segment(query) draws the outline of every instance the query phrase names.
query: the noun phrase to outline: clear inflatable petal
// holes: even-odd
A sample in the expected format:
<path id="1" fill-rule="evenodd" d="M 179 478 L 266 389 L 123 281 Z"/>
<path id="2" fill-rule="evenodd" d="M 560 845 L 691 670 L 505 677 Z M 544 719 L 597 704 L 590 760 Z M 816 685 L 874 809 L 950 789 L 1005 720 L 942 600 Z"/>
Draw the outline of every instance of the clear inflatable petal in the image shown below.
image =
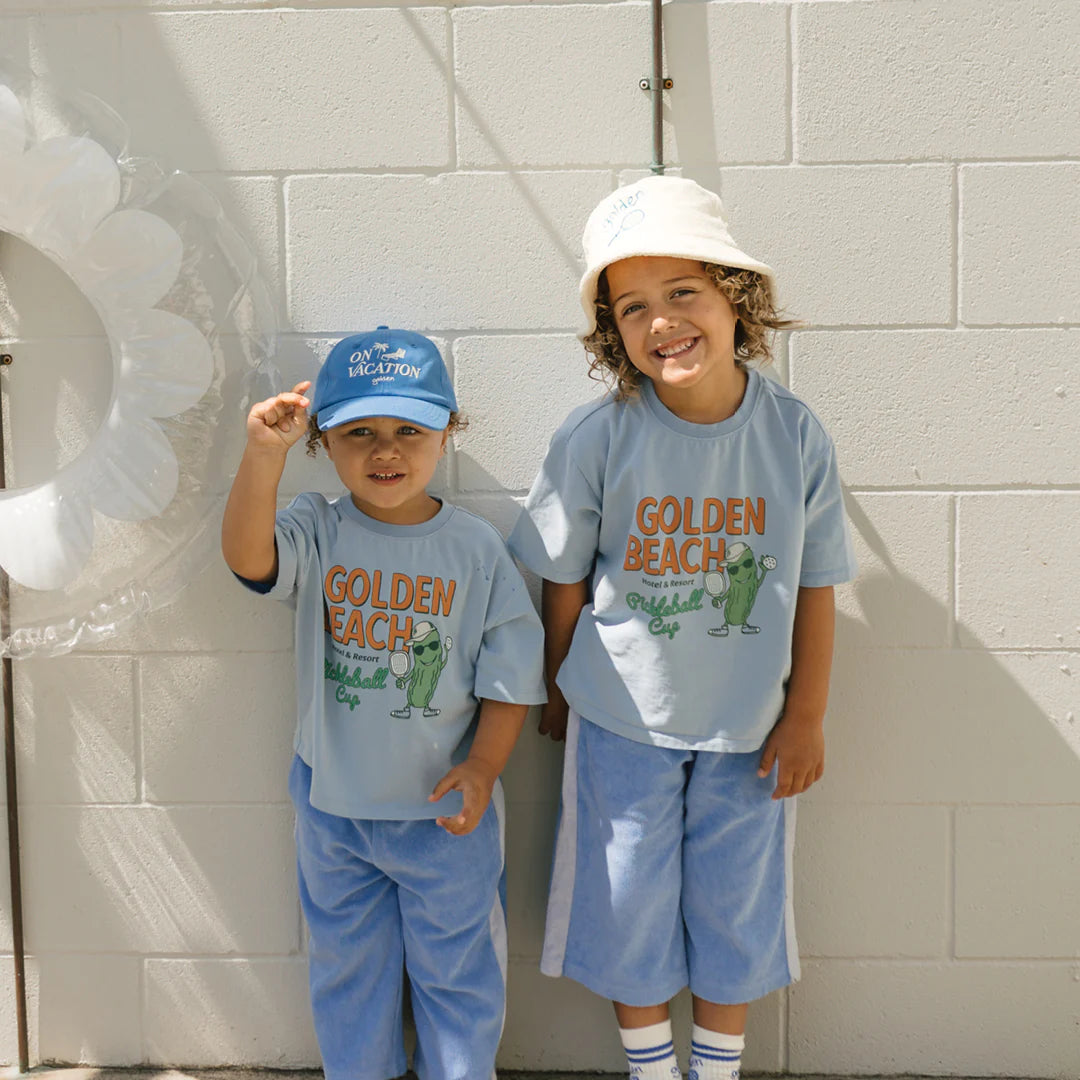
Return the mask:
<path id="1" fill-rule="evenodd" d="M 65 136 L 49 139 L 27 151 L 22 157 L 23 185 L 20 201 L 23 218 L 20 233 L 37 248 L 55 256 L 67 257 L 85 244 L 106 216 L 115 209 L 120 197 L 120 174 L 115 161 L 99 144 L 87 138 Z"/>
<path id="2" fill-rule="evenodd" d="M 25 116 L 22 106 L 17 97 L 9 87 L 0 85 L 0 159 L 5 159 L 19 155 L 23 152 L 27 139 Z"/>
<path id="3" fill-rule="evenodd" d="M 89 297 L 102 308 L 117 307 L 129 310 L 152 307 L 162 299 L 176 281 L 182 262 L 183 244 L 177 232 L 162 218 L 142 210 L 119 210 L 105 219 L 82 249 L 73 256 L 68 267 L 72 276 Z"/>
<path id="4" fill-rule="evenodd" d="M 32 589 L 45 590 L 62 588 L 77 577 L 92 548 L 94 527 L 89 503 L 83 494 L 65 491 L 63 481 L 55 481 L 29 490 L 8 492 L 0 495 L 0 563 L 15 582 Z"/>
<path id="5" fill-rule="evenodd" d="M 128 521 L 146 520 L 160 514 L 169 504 L 177 492 L 179 473 L 177 458 L 166 436 L 152 420 L 132 420 L 123 416 L 119 409 L 114 409 L 105 428 L 99 435 L 93 453 L 93 464 L 99 471 L 93 476 L 92 501 L 95 508 L 110 517 Z"/>
<path id="6" fill-rule="evenodd" d="M 213 358 L 209 343 L 189 321 L 166 311 L 150 309 L 126 319 L 121 333 L 116 335 L 120 343 L 121 370 L 118 388 L 119 403 L 126 412 L 155 417 L 175 416 L 194 406 L 203 396 L 211 384 L 213 373 Z"/>

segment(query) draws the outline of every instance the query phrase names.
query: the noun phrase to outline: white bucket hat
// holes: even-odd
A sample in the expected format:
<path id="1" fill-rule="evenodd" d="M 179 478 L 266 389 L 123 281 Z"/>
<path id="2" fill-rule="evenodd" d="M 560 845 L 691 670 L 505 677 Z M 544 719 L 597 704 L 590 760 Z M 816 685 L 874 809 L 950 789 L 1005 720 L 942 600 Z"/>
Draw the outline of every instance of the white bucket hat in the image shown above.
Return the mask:
<path id="1" fill-rule="evenodd" d="M 728 230 L 720 197 L 689 179 L 674 176 L 652 175 L 617 189 L 596 207 L 587 221 L 582 239 L 586 268 L 580 283 L 580 297 L 586 320 L 585 336 L 595 329 L 595 302 L 599 275 L 611 263 L 634 256 L 664 256 L 697 260 L 756 271 L 775 283 L 773 270 L 737 248 Z"/>

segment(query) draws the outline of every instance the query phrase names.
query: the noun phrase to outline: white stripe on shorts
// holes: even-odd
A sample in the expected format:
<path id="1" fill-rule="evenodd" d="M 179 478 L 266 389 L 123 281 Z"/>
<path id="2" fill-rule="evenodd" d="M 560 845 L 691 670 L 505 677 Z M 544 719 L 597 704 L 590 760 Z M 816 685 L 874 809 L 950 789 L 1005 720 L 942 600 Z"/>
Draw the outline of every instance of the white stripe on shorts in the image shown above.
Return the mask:
<path id="1" fill-rule="evenodd" d="M 542 974 L 559 977 L 563 972 L 573 895 L 576 863 L 577 819 L 577 754 L 580 716 L 570 708 L 565 743 L 560 815 L 547 909 L 545 934 L 541 963 Z"/>
<path id="2" fill-rule="evenodd" d="M 507 921 L 500 893 L 497 887 L 489 920 L 489 926 L 493 944 L 505 988 L 507 978 L 508 956 Z M 492 792 L 491 801 L 498 821 L 499 831 L 500 867 L 505 870 L 505 804 L 504 791 L 500 780 L 496 779 Z M 500 1025 L 500 1033 L 505 1026 L 506 1006 L 504 994 L 503 1016 Z M 489 1080 L 496 1080 L 496 1073 L 493 1071 Z"/>
<path id="3" fill-rule="evenodd" d="M 783 800 L 784 812 L 784 831 L 785 915 L 785 934 L 788 968 L 792 980 L 798 980 L 801 973 L 795 927 L 793 897 L 793 858 L 796 827 L 796 797 L 788 797 Z"/>

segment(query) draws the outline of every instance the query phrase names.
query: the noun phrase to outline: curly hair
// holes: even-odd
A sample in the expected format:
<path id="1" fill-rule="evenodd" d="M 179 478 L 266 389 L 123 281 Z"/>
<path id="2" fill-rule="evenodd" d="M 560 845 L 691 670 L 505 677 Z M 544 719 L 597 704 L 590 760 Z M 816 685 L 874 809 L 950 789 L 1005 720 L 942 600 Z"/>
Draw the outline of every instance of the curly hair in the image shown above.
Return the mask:
<path id="1" fill-rule="evenodd" d="M 723 296 L 731 303 L 737 318 L 734 339 L 735 363 L 742 368 L 755 359 L 763 365 L 772 361 L 771 338 L 773 332 L 803 325 L 797 321 L 784 319 L 776 308 L 769 279 L 755 271 L 703 262 L 704 269 Z M 582 340 L 590 356 L 589 376 L 611 386 L 616 400 L 624 400 L 635 394 L 643 376 L 629 360 L 617 327 L 605 269 L 598 279 L 595 306 L 596 328 Z"/>
<path id="2" fill-rule="evenodd" d="M 315 457 L 322 440 L 324 432 L 319 429 L 316 414 L 309 415 L 306 440 L 306 452 L 308 456 Z M 470 420 L 463 414 L 457 411 L 451 411 L 448 424 L 446 429 L 450 435 L 454 435 L 467 429 Z"/>

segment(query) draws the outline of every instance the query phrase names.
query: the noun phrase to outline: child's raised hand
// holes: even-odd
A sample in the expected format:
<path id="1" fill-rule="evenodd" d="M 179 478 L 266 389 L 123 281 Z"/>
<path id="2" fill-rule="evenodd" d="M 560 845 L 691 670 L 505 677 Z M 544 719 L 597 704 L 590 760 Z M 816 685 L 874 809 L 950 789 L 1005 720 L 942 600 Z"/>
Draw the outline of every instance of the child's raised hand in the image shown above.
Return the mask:
<path id="1" fill-rule="evenodd" d="M 436 802 L 451 790 L 461 791 L 463 798 L 462 812 L 452 817 L 438 817 L 435 822 L 453 835 L 463 836 L 472 831 L 480 821 L 489 804 L 496 777 L 491 776 L 489 770 L 468 759 L 448 771 L 438 782 L 429 798 L 429 802 Z"/>
<path id="2" fill-rule="evenodd" d="M 760 778 L 767 777 L 778 760 L 777 783 L 772 796 L 774 800 L 800 794 L 822 777 L 824 770 L 825 748 L 822 720 L 793 713 L 785 713 L 773 728 L 763 747 L 758 772 Z"/>
<path id="3" fill-rule="evenodd" d="M 283 392 L 254 405 L 249 412 L 246 425 L 249 447 L 288 450 L 305 435 L 307 428 L 307 409 L 311 402 L 303 395 L 311 385 L 311 381 L 304 381 L 295 385 L 291 392 Z"/>

